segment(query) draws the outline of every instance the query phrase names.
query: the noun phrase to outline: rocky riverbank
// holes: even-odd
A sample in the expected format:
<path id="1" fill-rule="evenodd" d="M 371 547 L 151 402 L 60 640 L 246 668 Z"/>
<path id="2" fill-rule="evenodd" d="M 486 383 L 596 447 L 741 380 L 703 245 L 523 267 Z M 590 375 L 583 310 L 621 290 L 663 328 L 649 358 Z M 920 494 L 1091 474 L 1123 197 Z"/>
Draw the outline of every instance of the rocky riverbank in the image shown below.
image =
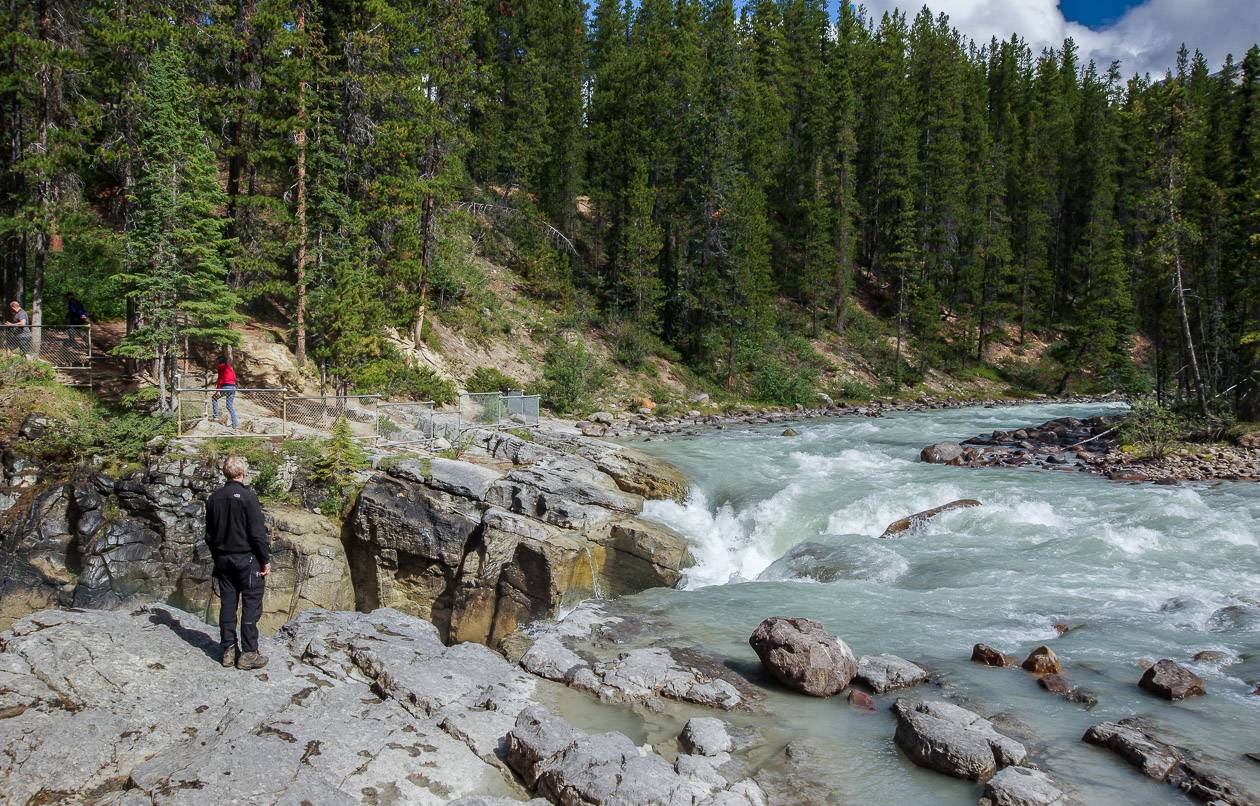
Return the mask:
<path id="1" fill-rule="evenodd" d="M 1000 467 L 1035 468 L 1087 472 L 1120 481 L 1148 481 L 1164 483 L 1223 480 L 1242 481 L 1260 481 L 1260 446 L 1246 440 L 1236 444 L 1214 444 L 1186 447 L 1159 458 L 1139 458 L 1123 450 L 1117 430 L 1124 417 L 1117 415 L 1092 417 L 1084 420 L 1071 417 L 1056 418 L 1038 425 L 974 436 L 959 442 L 937 443 L 923 448 L 921 459 L 926 462 L 969 467 Z"/>
<path id="2" fill-rule="evenodd" d="M 1113 402 L 1123 399 L 1112 395 L 1045 397 L 1033 399 L 941 399 L 922 397 L 912 401 L 875 401 L 861 405 L 835 405 L 830 403 L 815 407 L 771 408 L 717 414 L 703 413 L 699 407 L 677 416 L 656 416 L 651 409 L 644 408 L 633 412 L 597 412 L 576 423 L 577 429 L 584 435 L 596 437 L 651 437 L 684 433 L 698 433 L 704 430 L 794 422 L 804 420 L 852 416 L 877 417 L 894 413 L 980 407 L 990 408 L 1025 405 L 1032 403 L 1078 403 Z M 692 399 L 698 407 L 708 403 L 707 395 Z"/>
<path id="3" fill-rule="evenodd" d="M 299 507 L 273 504 L 266 506 L 275 545 L 262 626 L 270 631 L 309 607 L 370 610 L 388 605 L 432 621 L 444 639 L 494 643 L 523 624 L 594 595 L 614 596 L 677 583 L 688 560 L 686 539 L 666 527 L 637 518 L 646 498 L 682 498 L 688 481 L 669 465 L 633 451 L 576 435 L 536 430 L 529 438 L 486 430 L 475 434 L 463 461 L 438 458 L 402 460 L 362 477 L 363 486 L 343 524 Z M 172 448 L 121 479 L 80 467 L 66 474 L 22 459 L 20 451 L 4 450 L 0 495 L 0 630 L 24 615 L 48 607 L 128 607 L 159 601 L 205 616 L 216 607 L 210 578 L 211 562 L 202 538 L 205 496 L 218 482 L 217 470 Z"/>

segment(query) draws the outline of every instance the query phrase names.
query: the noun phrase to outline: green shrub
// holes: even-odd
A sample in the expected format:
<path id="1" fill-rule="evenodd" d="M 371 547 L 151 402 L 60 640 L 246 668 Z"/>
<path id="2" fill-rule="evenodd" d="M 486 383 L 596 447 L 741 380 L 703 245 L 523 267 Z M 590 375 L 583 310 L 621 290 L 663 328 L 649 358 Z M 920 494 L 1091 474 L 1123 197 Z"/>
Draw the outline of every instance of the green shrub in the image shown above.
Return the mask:
<path id="1" fill-rule="evenodd" d="M 18 354 L 0 354 L 0 386 L 13 385 L 42 385 L 54 382 L 54 371 L 50 365 L 42 361 L 30 360 Z"/>
<path id="2" fill-rule="evenodd" d="M 776 357 L 767 355 L 759 364 L 753 368 L 750 376 L 751 396 L 759 402 L 782 405 L 809 404 L 816 402 L 817 371 L 810 367 L 794 367 Z"/>
<path id="3" fill-rule="evenodd" d="M 452 403 L 458 396 L 454 384 L 438 375 L 431 368 L 413 366 L 399 359 L 381 358 L 366 363 L 357 369 L 352 379 L 355 392 L 362 394 L 377 394 L 390 398 L 403 398 L 411 400 L 432 400 L 438 404 Z"/>
<path id="4" fill-rule="evenodd" d="M 837 400 L 864 402 L 872 400 L 877 395 L 877 389 L 857 379 L 845 379 L 834 385 L 828 395 Z"/>
<path id="5" fill-rule="evenodd" d="M 1167 453 L 1182 437 L 1186 429 L 1186 421 L 1170 409 L 1160 405 L 1151 397 L 1135 399 L 1132 403 L 1130 412 L 1124 421 L 1121 430 L 1122 439 L 1127 444 L 1135 445 L 1142 449 L 1145 455 L 1156 460 L 1162 459 Z"/>
<path id="6" fill-rule="evenodd" d="M 524 386 L 520 382 L 503 372 L 493 367 L 477 367 L 466 379 L 466 388 L 471 392 L 497 392 L 505 393 L 511 390 L 523 390 Z"/>
<path id="7" fill-rule="evenodd" d="M 547 406 L 557 413 L 583 413 L 591 408 L 593 396 L 603 385 L 606 373 L 599 361 L 580 341 L 571 344 L 557 339 L 547 352 L 544 361 L 544 385 L 542 395 Z"/>
<path id="8" fill-rule="evenodd" d="M 344 510 L 356 487 L 354 476 L 356 472 L 368 466 L 369 462 L 365 451 L 355 440 L 349 424 L 345 417 L 340 417 L 334 424 L 328 439 L 323 441 L 310 472 L 310 480 L 327 493 L 319 506 L 327 517 L 339 517 Z"/>
<path id="9" fill-rule="evenodd" d="M 612 318 L 605 327 L 606 335 L 616 361 L 629 369 L 640 369 L 656 348 L 658 340 L 642 328 L 623 318 Z"/>

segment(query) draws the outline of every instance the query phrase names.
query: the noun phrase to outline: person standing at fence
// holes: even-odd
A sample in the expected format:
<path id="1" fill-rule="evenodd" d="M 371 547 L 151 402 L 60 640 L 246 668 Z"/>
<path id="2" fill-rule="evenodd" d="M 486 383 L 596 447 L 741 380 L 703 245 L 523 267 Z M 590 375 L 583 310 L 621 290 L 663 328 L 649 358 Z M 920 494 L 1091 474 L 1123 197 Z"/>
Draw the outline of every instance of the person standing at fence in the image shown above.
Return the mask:
<path id="1" fill-rule="evenodd" d="M 16 338 L 5 338 L 5 347 L 12 350 L 15 345 L 24 355 L 29 355 L 31 349 L 32 333 L 28 314 L 22 307 L 19 301 L 14 300 L 9 305 L 9 316 L 5 326 L 16 329 L 15 333 Z"/>
<path id="2" fill-rule="evenodd" d="M 226 669 L 234 666 L 246 670 L 262 668 L 269 660 L 258 651 L 258 621 L 261 615 L 266 577 L 271 571 L 270 549 L 264 514 L 256 494 L 247 484 L 248 465 L 242 456 L 230 456 L 223 462 L 222 471 L 227 480 L 224 486 L 210 496 L 206 505 L 205 539 L 213 561 L 213 577 L 218 586 L 220 598 L 219 615 L 221 662 Z M 241 607 L 239 651 L 237 640 L 237 617 L 238 599 Z"/>
<path id="3" fill-rule="evenodd" d="M 76 350 L 86 353 L 88 348 L 87 335 L 87 328 L 91 324 L 87 308 L 77 297 L 73 292 L 67 292 L 65 296 L 67 307 L 67 324 L 71 326 L 69 337 L 71 343 Z"/>
<path id="4" fill-rule="evenodd" d="M 238 420 L 234 405 L 237 381 L 235 372 L 226 356 L 219 356 L 217 360 L 217 374 L 216 391 L 212 397 L 212 410 L 213 418 L 217 420 L 219 415 L 219 409 L 218 402 L 221 396 L 225 401 L 225 406 L 230 418 L 231 427 L 235 430 L 238 426 Z"/>

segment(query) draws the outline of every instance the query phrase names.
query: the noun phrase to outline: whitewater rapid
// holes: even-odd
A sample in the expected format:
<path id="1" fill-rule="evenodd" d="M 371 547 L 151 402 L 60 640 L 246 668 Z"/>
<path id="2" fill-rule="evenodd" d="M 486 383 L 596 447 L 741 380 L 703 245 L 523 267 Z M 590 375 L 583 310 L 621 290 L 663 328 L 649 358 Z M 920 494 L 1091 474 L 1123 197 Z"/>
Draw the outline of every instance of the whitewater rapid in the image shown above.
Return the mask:
<path id="1" fill-rule="evenodd" d="M 1107 405 L 1034 405 L 915 413 L 797 424 L 798 437 L 781 437 L 782 425 L 716 432 L 639 446 L 679 465 L 696 485 L 686 503 L 650 502 L 644 513 L 688 536 L 695 561 L 683 591 L 658 591 L 643 598 L 692 630 L 702 646 L 737 663 L 745 662 L 747 636 L 758 620 L 772 614 L 818 617 L 862 654 L 887 650 L 924 663 L 984 711 L 1013 713 L 1044 736 L 1054 769 L 1091 802 L 1176 803 L 1181 797 L 1078 742 L 1085 727 L 1105 719 L 1147 714 L 1242 777 L 1257 774 L 1241 754 L 1260 749 L 1260 660 L 1260 485 L 1236 482 L 1173 486 L 1116 483 L 1078 472 L 958 468 L 920 463 L 916 456 L 923 445 L 1070 415 L 1081 417 L 1115 410 Z M 974 793 L 914 770 L 889 749 L 887 733 L 838 710 L 819 723 L 819 713 L 786 696 L 776 705 L 788 718 L 787 728 L 850 753 L 867 741 L 881 747 L 860 777 L 837 770 L 834 786 L 848 798 L 868 797 L 876 790 L 884 802 L 974 803 Z M 966 661 L 972 644 L 984 641 L 1016 655 L 1052 639 L 1072 681 L 1097 691 L 1101 703 L 1092 713 L 1039 690 L 1028 675 L 984 669 Z M 1154 700 L 1136 688 L 1142 662 L 1165 657 L 1187 664 L 1207 681 L 1209 696 L 1175 705 Z M 878 538 L 891 521 L 960 498 L 978 498 L 983 506 L 947 512 L 900 540 Z M 1203 649 L 1221 653 L 1225 662 L 1193 662 Z M 1059 639 L 1056 624 L 1074 627 Z M 809 556 L 792 560 L 794 546 Z"/>

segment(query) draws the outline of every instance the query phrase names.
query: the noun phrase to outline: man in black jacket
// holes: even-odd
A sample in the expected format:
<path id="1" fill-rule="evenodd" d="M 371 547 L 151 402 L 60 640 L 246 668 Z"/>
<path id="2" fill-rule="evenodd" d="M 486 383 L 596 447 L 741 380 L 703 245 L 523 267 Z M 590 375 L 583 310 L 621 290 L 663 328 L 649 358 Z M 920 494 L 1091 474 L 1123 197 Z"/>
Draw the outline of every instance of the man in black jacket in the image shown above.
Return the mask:
<path id="1" fill-rule="evenodd" d="M 264 667 L 269 659 L 258 652 L 258 621 L 261 614 L 265 580 L 271 569 L 269 543 L 263 513 L 256 494 L 246 485 L 247 463 L 241 456 L 229 456 L 221 468 L 228 482 L 207 500 L 205 539 L 214 562 L 214 578 L 218 585 L 221 600 L 219 620 L 223 666 L 250 670 Z M 237 614 L 238 598 L 242 604 L 239 658 L 237 644 Z"/>

